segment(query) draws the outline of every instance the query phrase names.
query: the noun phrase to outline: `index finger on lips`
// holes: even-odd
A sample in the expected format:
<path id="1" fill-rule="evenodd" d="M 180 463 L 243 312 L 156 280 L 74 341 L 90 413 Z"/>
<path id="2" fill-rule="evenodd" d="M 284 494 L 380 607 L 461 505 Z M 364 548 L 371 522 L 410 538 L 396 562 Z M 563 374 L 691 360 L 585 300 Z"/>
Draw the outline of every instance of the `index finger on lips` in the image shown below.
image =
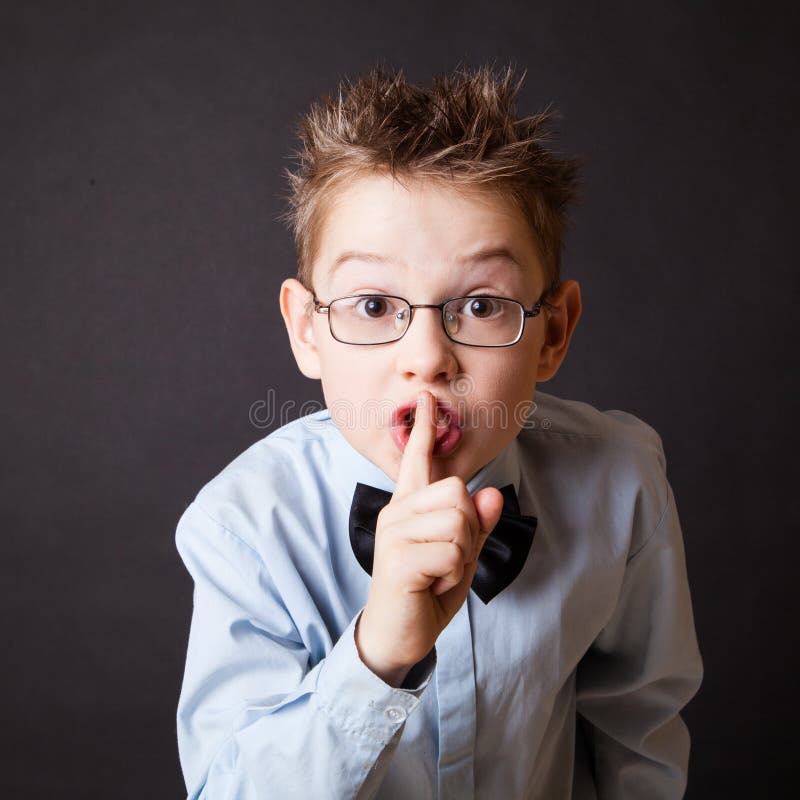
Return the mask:
<path id="1" fill-rule="evenodd" d="M 430 482 L 431 463 L 436 434 L 436 404 L 431 394 L 425 390 L 418 392 L 415 419 L 401 461 L 395 495 L 402 496 L 428 486 Z"/>

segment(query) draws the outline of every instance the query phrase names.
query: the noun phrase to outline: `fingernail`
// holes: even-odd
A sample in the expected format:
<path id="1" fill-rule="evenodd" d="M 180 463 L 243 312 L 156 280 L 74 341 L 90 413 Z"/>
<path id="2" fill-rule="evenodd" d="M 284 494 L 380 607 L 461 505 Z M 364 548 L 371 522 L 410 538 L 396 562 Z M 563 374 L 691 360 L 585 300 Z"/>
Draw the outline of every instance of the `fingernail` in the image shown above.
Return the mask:
<path id="1" fill-rule="evenodd" d="M 426 397 L 424 392 L 419 392 L 417 399 L 417 406 L 420 410 L 425 407 Z"/>

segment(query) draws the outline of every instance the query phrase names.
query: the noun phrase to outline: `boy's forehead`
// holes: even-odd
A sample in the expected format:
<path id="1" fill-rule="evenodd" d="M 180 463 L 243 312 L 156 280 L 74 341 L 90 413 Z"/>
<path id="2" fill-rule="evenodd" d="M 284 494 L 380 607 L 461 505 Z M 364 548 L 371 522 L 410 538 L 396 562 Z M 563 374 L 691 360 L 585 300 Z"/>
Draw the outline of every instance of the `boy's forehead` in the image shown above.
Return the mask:
<path id="1" fill-rule="evenodd" d="M 538 245 L 528 222 L 511 200 L 495 192 L 436 181 L 413 180 L 400 182 L 387 176 L 358 179 L 340 189 L 329 199 L 321 222 L 314 261 L 314 274 L 328 283 L 338 277 L 367 270 L 377 275 L 424 267 L 425 272 L 446 270 L 461 275 L 471 274 L 513 280 L 543 278 Z"/>
<path id="2" fill-rule="evenodd" d="M 482 275 L 501 276 L 522 276 L 529 267 L 507 247 L 488 247 L 469 254 L 455 256 L 450 262 L 462 273 L 478 272 Z M 345 272 L 368 267 L 371 272 L 376 273 L 409 269 L 409 264 L 400 257 L 387 253 L 353 250 L 346 250 L 339 253 L 330 264 L 323 265 L 327 272 L 329 279 Z M 426 269 L 444 268 L 444 265 L 429 260 Z"/>

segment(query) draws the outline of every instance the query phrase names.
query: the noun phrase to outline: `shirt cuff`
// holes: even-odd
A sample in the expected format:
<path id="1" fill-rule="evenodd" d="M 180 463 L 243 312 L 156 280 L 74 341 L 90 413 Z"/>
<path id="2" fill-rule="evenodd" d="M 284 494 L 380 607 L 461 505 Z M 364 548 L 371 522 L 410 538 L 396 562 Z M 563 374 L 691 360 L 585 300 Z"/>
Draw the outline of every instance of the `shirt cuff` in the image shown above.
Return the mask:
<path id="1" fill-rule="evenodd" d="M 360 660 L 355 642 L 354 631 L 360 612 L 350 623 L 326 658 L 319 673 L 316 688 L 317 700 L 324 711 L 341 728 L 363 736 L 377 737 L 385 744 L 401 731 L 408 717 L 420 703 L 422 694 L 429 682 L 436 664 L 435 648 L 410 670 L 401 688 L 389 686 Z"/>

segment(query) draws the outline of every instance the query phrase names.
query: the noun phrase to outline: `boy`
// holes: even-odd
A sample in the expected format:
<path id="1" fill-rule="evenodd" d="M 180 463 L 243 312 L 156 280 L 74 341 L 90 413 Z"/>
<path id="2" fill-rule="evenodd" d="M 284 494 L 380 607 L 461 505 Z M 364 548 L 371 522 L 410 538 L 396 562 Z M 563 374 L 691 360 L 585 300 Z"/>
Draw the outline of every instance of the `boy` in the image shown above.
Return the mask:
<path id="1" fill-rule="evenodd" d="M 582 306 L 577 282 L 560 280 L 559 261 L 567 205 L 573 197 L 578 165 L 544 148 L 546 114 L 519 120 L 512 111 L 519 80 L 484 68 L 436 80 L 430 89 L 411 87 L 401 75 L 374 71 L 306 114 L 298 172 L 292 175 L 292 214 L 299 254 L 299 277 L 282 283 L 280 305 L 297 365 L 306 376 L 321 380 L 327 408 L 284 426 L 247 450 L 202 490 L 180 520 L 176 544 L 195 582 L 194 610 L 178 718 L 179 749 L 190 798 L 220 798 L 678 798 L 685 788 L 690 738 L 679 714 L 702 680 L 678 519 L 658 433 L 635 417 L 536 392 L 536 382 L 551 379 L 563 361 Z"/>

